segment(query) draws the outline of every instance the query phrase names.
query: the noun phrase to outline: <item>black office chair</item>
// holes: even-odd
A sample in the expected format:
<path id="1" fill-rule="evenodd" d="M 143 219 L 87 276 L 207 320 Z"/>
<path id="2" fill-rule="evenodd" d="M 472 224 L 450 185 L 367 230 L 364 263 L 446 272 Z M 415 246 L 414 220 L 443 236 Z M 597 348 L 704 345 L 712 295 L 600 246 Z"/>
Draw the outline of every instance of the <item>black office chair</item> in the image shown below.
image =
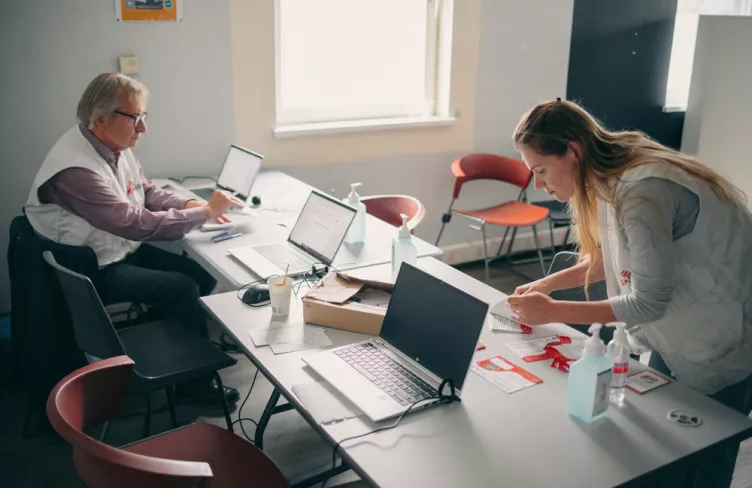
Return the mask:
<path id="1" fill-rule="evenodd" d="M 550 227 L 550 234 L 553 239 L 553 228 L 567 227 L 567 230 L 561 246 L 565 246 L 568 242 L 571 231 L 571 218 L 567 208 L 567 204 L 554 200 L 550 200 L 548 201 L 541 201 L 531 202 L 536 205 L 547 208 L 549 212 L 547 219 Z M 552 241 L 552 249 L 556 249 L 554 244 Z"/>
<path id="2" fill-rule="evenodd" d="M 549 275 L 569 268 L 578 263 L 579 254 L 572 252 L 560 252 L 555 255 L 548 272 Z M 575 287 L 570 289 L 555 291 L 550 294 L 551 298 L 556 300 L 571 301 L 585 301 L 588 299 L 585 294 L 584 287 Z M 598 301 L 607 299 L 607 293 L 605 281 L 590 283 L 588 291 L 590 301 Z M 603 328 L 601 332 L 601 337 L 606 344 L 613 338 L 613 328 Z M 591 325 L 573 324 L 566 324 L 582 333 L 589 334 L 588 329 Z"/>
<path id="3" fill-rule="evenodd" d="M 133 359 L 135 365 L 130 384 L 130 392 L 144 395 L 146 402 L 143 436 L 148 437 L 149 433 L 151 408 L 150 393 L 165 389 L 173 428 L 177 426 L 171 387 L 184 382 L 206 378 L 212 375 L 217 383 L 228 430 L 233 431 L 222 383 L 217 371 L 236 364 L 236 360 L 212 346 L 207 340 L 180 324 L 162 321 L 120 329 L 116 331 L 92 283 L 87 277 L 71 271 L 58 264 L 50 250 L 42 253 L 46 262 L 55 270 L 69 308 L 76 342 L 90 363 L 103 359 L 126 355 Z"/>

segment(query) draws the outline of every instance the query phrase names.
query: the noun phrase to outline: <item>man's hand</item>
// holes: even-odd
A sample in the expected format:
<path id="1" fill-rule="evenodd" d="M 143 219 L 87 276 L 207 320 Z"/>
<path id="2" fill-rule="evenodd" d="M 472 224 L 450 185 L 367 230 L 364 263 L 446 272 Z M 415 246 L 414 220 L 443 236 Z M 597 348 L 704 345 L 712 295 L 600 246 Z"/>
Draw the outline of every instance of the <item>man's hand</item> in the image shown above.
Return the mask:
<path id="1" fill-rule="evenodd" d="M 185 203 L 184 208 L 184 209 L 188 209 L 202 206 L 203 204 L 199 202 L 196 200 L 189 200 Z"/>
<path id="2" fill-rule="evenodd" d="M 556 301 L 541 292 L 535 291 L 529 291 L 522 295 L 512 295 L 507 298 L 507 303 L 513 314 L 513 319 L 523 324 L 530 325 L 541 325 L 557 321 L 556 312 Z"/>
<path id="3" fill-rule="evenodd" d="M 229 219 L 223 215 L 230 207 L 241 208 L 245 205 L 243 202 L 233 197 L 228 193 L 221 190 L 215 190 L 209 201 L 203 206 L 208 219 L 215 219 L 217 223 L 229 222 Z"/>

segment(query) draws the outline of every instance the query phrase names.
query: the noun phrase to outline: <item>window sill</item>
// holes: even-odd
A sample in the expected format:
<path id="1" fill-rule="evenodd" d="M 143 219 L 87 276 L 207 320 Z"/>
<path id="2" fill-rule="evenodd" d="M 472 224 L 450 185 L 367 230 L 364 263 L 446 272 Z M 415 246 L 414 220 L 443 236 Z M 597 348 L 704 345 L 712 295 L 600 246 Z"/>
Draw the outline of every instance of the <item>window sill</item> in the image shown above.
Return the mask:
<path id="1" fill-rule="evenodd" d="M 450 117 L 432 116 L 430 117 L 411 117 L 331 122 L 316 123 L 282 126 L 276 127 L 273 131 L 275 138 L 288 138 L 324 134 L 389 130 L 399 130 L 430 127 L 448 126 L 456 123 L 456 117 Z"/>
<path id="2" fill-rule="evenodd" d="M 664 106 L 662 109 L 663 113 L 669 113 L 686 112 L 687 108 L 686 106 Z"/>

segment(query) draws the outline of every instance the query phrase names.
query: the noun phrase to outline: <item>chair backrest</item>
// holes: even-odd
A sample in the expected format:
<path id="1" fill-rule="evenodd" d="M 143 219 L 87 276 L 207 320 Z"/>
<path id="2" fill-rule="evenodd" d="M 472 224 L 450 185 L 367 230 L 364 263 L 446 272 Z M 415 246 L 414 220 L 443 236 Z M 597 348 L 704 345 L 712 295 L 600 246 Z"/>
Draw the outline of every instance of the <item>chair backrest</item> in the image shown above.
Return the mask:
<path id="1" fill-rule="evenodd" d="M 68 305 L 76 341 L 80 349 L 90 356 L 100 359 L 104 359 L 124 355 L 125 351 L 112 323 L 90 279 L 82 275 L 69 270 L 57 263 L 51 251 L 46 251 L 42 254 L 45 260 L 55 271 Z"/>
<path id="2" fill-rule="evenodd" d="M 475 180 L 492 180 L 504 182 L 518 187 L 523 190 L 527 188 L 533 176 L 532 172 L 528 169 L 524 162 L 520 160 L 495 154 L 475 153 L 463 157 L 454 161 L 450 167 L 455 178 L 453 197 L 458 198 L 462 185 L 467 182 Z"/>
<path id="3" fill-rule="evenodd" d="M 182 461 L 152 457 L 115 448 L 95 440 L 83 432 L 88 426 L 116 417 L 122 403 L 134 365 L 133 361 L 126 356 L 119 356 L 90 364 L 69 374 L 56 385 L 48 398 L 46 409 L 51 425 L 73 448 L 73 460 L 78 474 L 88 487 L 137 487 L 141 488 L 160 487 L 192 487 L 199 486 L 200 481 L 214 476 L 210 467 L 206 462 Z"/>
<path id="4" fill-rule="evenodd" d="M 360 201 L 366 206 L 367 213 L 375 217 L 396 227 L 402 226 L 402 220 L 400 214 L 405 214 L 408 218 L 407 226 L 412 232 L 423 219 L 425 215 L 425 208 L 419 200 L 413 197 L 405 195 L 377 195 L 361 197 Z"/>

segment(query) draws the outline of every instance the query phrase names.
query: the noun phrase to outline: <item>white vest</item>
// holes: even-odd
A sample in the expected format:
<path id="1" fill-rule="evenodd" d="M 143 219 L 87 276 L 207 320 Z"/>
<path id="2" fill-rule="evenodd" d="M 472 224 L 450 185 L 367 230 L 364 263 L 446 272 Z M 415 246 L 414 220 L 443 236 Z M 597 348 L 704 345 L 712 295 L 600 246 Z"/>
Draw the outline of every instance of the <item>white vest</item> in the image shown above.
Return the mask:
<path id="1" fill-rule="evenodd" d="M 632 335 L 659 352 L 678 380 L 706 394 L 710 394 L 741 381 L 752 374 L 752 215 L 746 208 L 735 210 L 716 197 L 710 186 L 665 163 L 655 163 L 637 167 L 623 174 L 622 181 L 628 182 L 654 177 L 667 179 L 687 188 L 699 196 L 700 210 L 693 231 L 674 242 L 676 261 L 676 277 L 673 295 L 666 314 L 662 319 L 648 324 L 630 324 Z M 631 293 L 630 254 L 623 231 L 615 220 L 613 206 L 600 202 L 599 207 L 599 223 L 608 293 L 610 297 Z"/>
<path id="2" fill-rule="evenodd" d="M 85 220 L 55 204 L 41 204 L 38 198 L 38 188 L 62 170 L 73 167 L 85 168 L 95 172 L 125 200 L 139 207 L 144 207 L 145 195 L 135 159 L 130 149 L 122 151 L 118 166 L 117 178 L 111 168 L 81 132 L 80 127 L 76 125 L 67 132 L 53 147 L 47 155 L 34 180 L 25 208 L 27 217 L 35 230 L 40 234 L 58 243 L 75 246 L 89 246 L 95 253 L 100 267 L 120 261 L 137 249 L 140 243 L 116 236 L 92 226 Z"/>

